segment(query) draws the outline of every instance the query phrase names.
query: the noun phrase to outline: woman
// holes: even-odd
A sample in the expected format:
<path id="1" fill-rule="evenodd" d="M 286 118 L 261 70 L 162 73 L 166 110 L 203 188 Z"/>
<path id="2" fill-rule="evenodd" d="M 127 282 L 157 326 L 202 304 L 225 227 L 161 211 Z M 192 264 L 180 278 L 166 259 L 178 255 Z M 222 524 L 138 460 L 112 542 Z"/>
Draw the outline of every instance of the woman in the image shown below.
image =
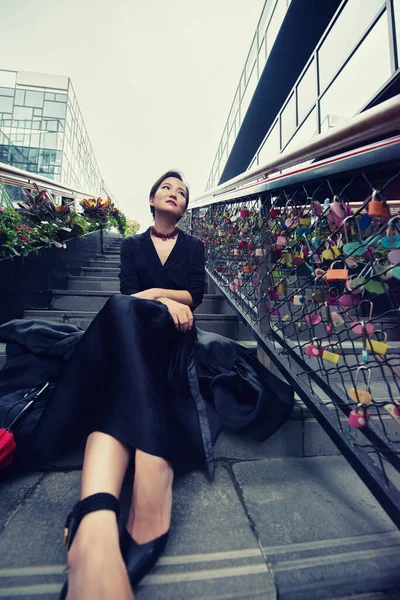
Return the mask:
<path id="1" fill-rule="evenodd" d="M 169 171 L 159 178 L 150 191 L 150 206 L 155 226 L 122 242 L 120 282 L 122 295 L 112 297 L 92 322 L 80 341 L 53 395 L 57 399 L 45 416 L 48 422 L 58 422 L 52 433 L 55 449 L 58 440 L 78 441 L 85 432 L 92 431 L 87 440 L 82 475 L 81 499 L 67 519 L 68 565 L 68 599 L 132 599 L 132 586 L 140 581 L 153 565 L 166 546 L 171 517 L 173 475 L 206 465 L 212 479 L 213 473 L 212 446 L 223 427 L 232 432 L 248 434 L 252 439 L 263 441 L 287 419 L 293 407 L 293 392 L 287 385 L 264 368 L 251 353 L 231 340 L 193 327 L 193 309 L 201 303 L 205 284 L 204 245 L 200 240 L 177 229 L 176 224 L 185 213 L 189 200 L 189 191 L 179 172 Z M 119 510 L 118 500 L 123 480 L 132 454 L 135 468 L 132 501 L 126 527 L 119 541 L 116 517 Z M 50 428 L 45 424 L 47 447 Z M 60 597 L 66 597 L 67 584 Z"/>
<path id="2" fill-rule="evenodd" d="M 121 248 L 121 293 L 138 299 L 160 303 L 166 307 L 169 317 L 158 329 L 153 345 L 149 344 L 145 380 L 154 382 L 151 390 L 146 390 L 146 407 L 137 400 L 143 399 L 142 390 L 132 388 L 131 393 L 137 397 L 126 398 L 125 406 L 113 407 L 113 414 L 88 437 L 82 473 L 81 501 L 74 509 L 70 525 L 68 561 L 68 598 L 132 598 L 131 584 L 137 583 L 153 565 L 166 546 L 171 516 L 174 451 L 177 461 L 191 451 L 189 445 L 181 455 L 182 448 L 170 448 L 169 444 L 180 425 L 174 422 L 165 392 L 169 359 L 181 337 L 193 327 L 193 309 L 201 302 L 205 284 L 204 245 L 200 240 L 177 229 L 176 224 L 185 213 L 189 202 L 189 191 L 179 172 L 169 171 L 159 178 L 150 190 L 150 206 L 155 225 L 144 234 L 125 239 Z M 132 501 L 127 525 L 121 540 L 121 551 L 115 514 L 118 510 L 118 498 L 131 455 L 135 450 L 135 472 Z M 198 456 L 193 448 L 193 466 L 198 465 Z M 138 412 L 142 413 L 140 418 L 141 426 L 137 428 Z M 125 322 L 126 334 L 129 337 L 129 322 Z M 64 598 L 67 590 L 65 586 L 62 593 Z M 120 303 L 119 309 L 124 310 L 124 305 Z"/>

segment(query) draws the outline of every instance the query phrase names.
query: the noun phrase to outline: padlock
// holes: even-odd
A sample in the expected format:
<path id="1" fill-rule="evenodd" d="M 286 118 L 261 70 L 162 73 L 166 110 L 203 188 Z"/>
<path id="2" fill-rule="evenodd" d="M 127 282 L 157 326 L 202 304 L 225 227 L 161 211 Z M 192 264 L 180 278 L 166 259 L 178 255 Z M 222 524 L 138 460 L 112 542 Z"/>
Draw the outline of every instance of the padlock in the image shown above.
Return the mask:
<path id="1" fill-rule="evenodd" d="M 336 364 L 338 363 L 340 359 L 340 355 L 329 351 L 324 348 L 323 351 L 322 355 L 322 359 L 332 363 Z"/>
<path id="2" fill-rule="evenodd" d="M 368 339 L 366 343 L 367 349 L 372 351 L 376 354 L 383 356 L 385 355 L 388 349 L 388 344 L 384 342 L 382 342 L 375 340 L 370 340 Z"/>
<path id="3" fill-rule="evenodd" d="M 326 280 L 329 281 L 346 281 L 348 278 L 349 274 L 348 269 L 343 268 L 341 269 L 336 269 L 335 270 L 334 265 L 341 261 L 334 261 L 329 269 L 327 270 L 326 275 Z"/>
<path id="4" fill-rule="evenodd" d="M 321 303 L 325 302 L 326 298 L 325 294 L 323 290 L 316 290 L 312 295 L 312 299 L 317 303 Z"/>
<path id="5" fill-rule="evenodd" d="M 362 428 L 366 426 L 369 419 L 370 419 L 370 415 L 368 411 L 360 410 L 354 410 L 350 412 L 348 420 L 348 425 L 353 428 Z"/>
<path id="6" fill-rule="evenodd" d="M 303 217 L 299 219 L 300 223 L 300 226 L 305 227 L 309 226 L 311 223 L 311 219 L 307 217 Z"/>
<path id="7" fill-rule="evenodd" d="M 306 301 L 306 299 L 304 296 L 300 295 L 294 295 L 292 301 L 293 305 L 304 305 Z"/>
<path id="8" fill-rule="evenodd" d="M 348 390 L 348 394 L 351 399 L 359 405 L 366 405 L 372 403 L 372 396 L 370 390 L 371 374 L 371 370 L 366 367 L 362 366 L 357 368 L 355 383 L 355 386 Z M 358 382 L 360 371 L 367 371 L 367 381 L 365 390 L 360 389 Z"/>
<path id="9" fill-rule="evenodd" d="M 398 406 L 394 404 L 385 404 L 384 407 L 385 409 L 389 414 L 396 422 L 400 424 L 400 411 Z"/>
<path id="10" fill-rule="evenodd" d="M 330 313 L 331 321 L 334 327 L 339 327 L 344 324 L 344 319 L 335 311 L 331 311 Z"/>
<path id="11" fill-rule="evenodd" d="M 314 326 L 318 325 L 322 321 L 322 317 L 318 314 L 311 314 L 305 316 L 305 320 L 307 324 Z"/>
<path id="12" fill-rule="evenodd" d="M 322 347 L 315 343 L 314 344 L 312 339 L 311 343 L 306 346 L 306 355 L 311 358 L 318 358 L 322 356 Z"/>
<path id="13" fill-rule="evenodd" d="M 278 284 L 277 289 L 278 293 L 282 294 L 286 294 L 287 290 L 287 287 L 285 283 L 281 280 Z"/>
<path id="14" fill-rule="evenodd" d="M 368 213 L 371 217 L 375 217 L 386 218 L 390 215 L 389 208 L 384 200 L 380 200 L 377 196 L 377 191 L 373 190 L 372 194 L 371 199 L 368 204 Z"/>
<path id="15" fill-rule="evenodd" d="M 289 275 L 288 277 L 287 275 L 286 281 L 288 286 L 292 286 L 292 285 L 296 284 L 297 280 L 297 276 L 295 275 Z"/>
<path id="16" fill-rule="evenodd" d="M 341 252 L 337 245 L 333 245 L 331 248 L 331 249 L 333 253 L 335 258 L 338 258 L 341 254 Z"/>

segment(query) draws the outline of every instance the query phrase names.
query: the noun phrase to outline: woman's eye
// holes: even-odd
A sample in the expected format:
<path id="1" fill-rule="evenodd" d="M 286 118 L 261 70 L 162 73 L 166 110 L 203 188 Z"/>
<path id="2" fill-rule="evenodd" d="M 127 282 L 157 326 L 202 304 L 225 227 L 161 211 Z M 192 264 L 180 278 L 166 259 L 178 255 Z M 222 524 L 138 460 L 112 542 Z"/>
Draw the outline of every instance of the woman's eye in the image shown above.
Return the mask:
<path id="1" fill-rule="evenodd" d="M 185 198 L 186 198 L 186 196 L 184 192 L 180 192 L 181 195 Z"/>
<path id="2" fill-rule="evenodd" d="M 169 185 L 165 185 L 161 188 L 164 189 L 165 188 L 170 189 Z"/>

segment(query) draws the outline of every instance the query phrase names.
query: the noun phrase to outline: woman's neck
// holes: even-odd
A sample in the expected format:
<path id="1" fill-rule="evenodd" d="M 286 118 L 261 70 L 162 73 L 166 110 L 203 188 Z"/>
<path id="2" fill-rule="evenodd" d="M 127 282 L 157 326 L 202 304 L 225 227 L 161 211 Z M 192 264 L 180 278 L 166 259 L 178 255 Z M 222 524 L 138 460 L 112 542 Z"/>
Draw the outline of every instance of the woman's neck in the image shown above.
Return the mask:
<path id="1" fill-rule="evenodd" d="M 176 223 L 175 219 L 171 220 L 172 219 L 167 217 L 169 216 L 157 215 L 157 213 L 154 222 L 154 227 L 157 232 L 165 234 L 172 233 L 176 227 Z"/>

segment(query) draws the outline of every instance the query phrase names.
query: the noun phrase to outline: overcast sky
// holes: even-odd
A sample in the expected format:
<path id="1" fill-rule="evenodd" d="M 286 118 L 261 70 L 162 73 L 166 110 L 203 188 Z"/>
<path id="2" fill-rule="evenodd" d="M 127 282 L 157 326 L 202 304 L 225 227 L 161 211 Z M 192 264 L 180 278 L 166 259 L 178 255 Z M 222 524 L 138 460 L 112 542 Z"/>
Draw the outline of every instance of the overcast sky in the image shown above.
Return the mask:
<path id="1" fill-rule="evenodd" d="M 71 78 L 102 175 L 125 213 L 139 221 L 144 229 L 152 222 L 147 205 L 149 189 L 160 174 L 172 167 L 182 170 L 191 188 L 192 198 L 203 191 L 263 5 L 263 0 L 104 0 L 0 0 L 0 37 L 1 41 L 0 68 L 63 75 Z"/>

